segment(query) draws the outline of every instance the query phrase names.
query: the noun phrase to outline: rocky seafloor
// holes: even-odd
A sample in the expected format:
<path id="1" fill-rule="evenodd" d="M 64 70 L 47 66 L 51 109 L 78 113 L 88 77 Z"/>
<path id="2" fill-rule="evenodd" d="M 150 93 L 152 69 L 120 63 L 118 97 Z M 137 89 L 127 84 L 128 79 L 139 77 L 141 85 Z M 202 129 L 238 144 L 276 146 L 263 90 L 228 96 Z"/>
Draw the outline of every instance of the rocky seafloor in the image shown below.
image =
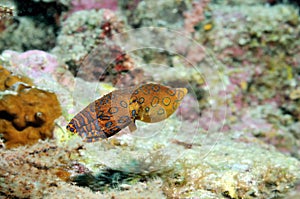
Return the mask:
<path id="1" fill-rule="evenodd" d="M 298 1 L 260 0 L 243 1 L 239 0 L 161 0 L 157 1 L 143 0 L 32 0 L 26 1 L 13 0 L 0 2 L 0 198 L 182 198 L 229 198 L 233 199 L 252 198 L 268 199 L 283 198 L 300 198 L 300 18 Z M 93 101 L 114 90 L 153 82 L 176 88 L 185 87 L 188 91 L 176 113 L 159 123 L 146 123 L 136 120 L 137 130 L 131 133 L 127 127 L 110 138 L 95 142 L 84 142 L 80 136 L 67 131 L 66 125 L 79 111 Z"/>

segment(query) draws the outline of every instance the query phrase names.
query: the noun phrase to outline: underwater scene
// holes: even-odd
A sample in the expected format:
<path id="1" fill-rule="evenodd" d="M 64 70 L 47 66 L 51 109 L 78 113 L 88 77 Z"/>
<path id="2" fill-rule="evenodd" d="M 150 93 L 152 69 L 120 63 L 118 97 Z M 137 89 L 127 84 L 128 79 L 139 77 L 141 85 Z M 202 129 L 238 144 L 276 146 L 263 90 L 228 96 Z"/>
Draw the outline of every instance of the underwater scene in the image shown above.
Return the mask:
<path id="1" fill-rule="evenodd" d="M 300 199 L 300 2 L 295 0 L 27 0 L 0 0 L 0 199 L 103 199 L 289 199 Z"/>

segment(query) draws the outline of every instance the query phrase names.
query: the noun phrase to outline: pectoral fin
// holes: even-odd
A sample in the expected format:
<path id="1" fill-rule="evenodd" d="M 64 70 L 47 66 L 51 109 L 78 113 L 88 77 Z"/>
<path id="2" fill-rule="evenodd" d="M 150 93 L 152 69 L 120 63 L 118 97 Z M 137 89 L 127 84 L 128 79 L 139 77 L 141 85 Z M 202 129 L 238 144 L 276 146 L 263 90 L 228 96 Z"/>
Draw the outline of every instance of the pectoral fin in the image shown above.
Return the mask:
<path id="1" fill-rule="evenodd" d="M 136 130 L 137 128 L 135 122 L 134 121 L 129 124 L 129 128 L 130 132 L 132 132 Z"/>

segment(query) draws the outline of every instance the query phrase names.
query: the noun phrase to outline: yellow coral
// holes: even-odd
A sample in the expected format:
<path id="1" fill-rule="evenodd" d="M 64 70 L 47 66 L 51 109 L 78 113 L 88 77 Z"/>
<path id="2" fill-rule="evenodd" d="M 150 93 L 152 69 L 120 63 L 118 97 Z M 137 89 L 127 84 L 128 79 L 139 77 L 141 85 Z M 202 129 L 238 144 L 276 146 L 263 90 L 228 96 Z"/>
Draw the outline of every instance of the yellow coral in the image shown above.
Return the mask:
<path id="1" fill-rule="evenodd" d="M 5 139 L 7 149 L 21 145 L 32 144 L 38 141 L 38 139 L 53 138 L 52 132 L 54 127 L 54 120 L 61 115 L 61 109 L 55 94 L 50 92 L 31 87 L 31 81 L 26 78 L 11 75 L 10 72 L 1 67 L 0 84 L 0 89 L 13 89 L 16 94 L 7 94 L 3 95 L 0 101 L 0 134 L 3 134 L 3 138 Z M 19 85 L 16 89 L 14 85 Z"/>

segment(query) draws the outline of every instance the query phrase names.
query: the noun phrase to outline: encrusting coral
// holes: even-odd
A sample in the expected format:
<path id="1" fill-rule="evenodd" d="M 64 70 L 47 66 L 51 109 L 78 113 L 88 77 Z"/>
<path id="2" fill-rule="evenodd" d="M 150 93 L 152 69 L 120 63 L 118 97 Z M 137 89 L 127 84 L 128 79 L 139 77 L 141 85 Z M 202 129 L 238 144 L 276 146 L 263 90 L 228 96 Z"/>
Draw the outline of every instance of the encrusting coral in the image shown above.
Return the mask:
<path id="1" fill-rule="evenodd" d="M 24 77 L 16 76 L 12 75 L 9 71 L 1 67 L 0 69 L 1 73 L 0 78 L 1 88 L 0 111 L 0 134 L 2 134 L 7 148 L 17 147 L 16 146 L 35 143 L 39 139 L 52 138 L 52 131 L 54 127 L 54 120 L 61 115 L 61 108 L 55 94 L 50 92 L 33 87 L 33 86 L 30 80 Z"/>
<path id="2" fill-rule="evenodd" d="M 123 31 L 123 22 L 118 18 L 114 12 L 104 9 L 98 11 L 94 10 L 90 10 L 78 11 L 73 13 L 66 19 L 62 21 L 62 28 L 57 38 L 57 43 L 56 47 L 51 52 L 62 58 L 62 60 L 69 64 L 77 66 L 79 61 L 91 52 L 92 49 L 102 42 L 107 38 L 111 38 L 113 35 Z"/>

